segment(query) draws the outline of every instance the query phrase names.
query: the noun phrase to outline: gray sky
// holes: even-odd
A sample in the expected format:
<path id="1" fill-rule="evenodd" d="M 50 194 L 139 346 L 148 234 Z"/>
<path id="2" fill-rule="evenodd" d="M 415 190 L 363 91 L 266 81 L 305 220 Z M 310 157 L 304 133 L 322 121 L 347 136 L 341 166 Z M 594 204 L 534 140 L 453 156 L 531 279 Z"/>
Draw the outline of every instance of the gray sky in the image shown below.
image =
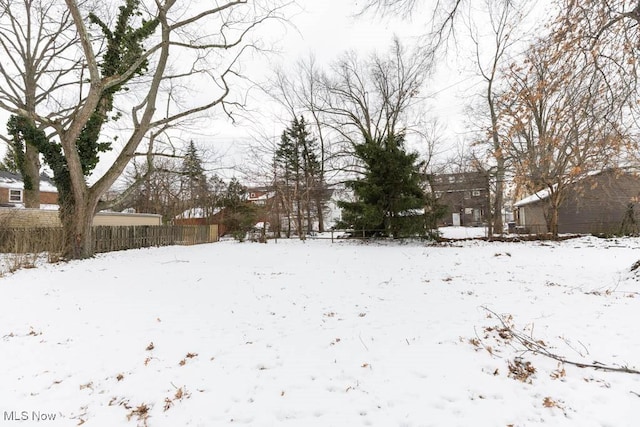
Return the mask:
<path id="1" fill-rule="evenodd" d="M 367 53 L 375 50 L 384 51 L 388 49 L 395 34 L 408 46 L 426 31 L 431 12 L 426 7 L 410 20 L 394 17 L 354 16 L 358 10 L 354 0 L 325 0 L 321 1 L 299 0 L 303 9 L 290 20 L 293 26 L 277 27 L 276 36 L 282 53 L 259 65 L 265 73 L 270 65 L 280 62 L 296 61 L 313 53 L 319 64 L 327 64 L 349 49 Z M 466 59 L 471 57 L 471 47 L 465 42 L 466 30 L 462 29 L 459 34 L 457 48 L 450 49 L 447 57 L 440 60 L 434 77 L 425 86 L 424 95 L 430 96 L 431 113 L 438 118 L 445 130 L 443 135 L 448 144 L 453 145 L 466 134 L 464 108 L 482 88 L 472 71 L 474 64 Z M 238 140 L 246 140 L 249 133 L 242 122 L 232 127 L 220 113 L 219 118 L 203 131 L 193 133 L 193 140 L 210 141 L 214 144 L 213 150 L 219 155 L 227 156 L 221 160 L 230 164 L 242 159 L 242 153 L 237 152 Z M 0 111 L 0 132 L 5 133 L 6 113 Z M 274 133 L 278 135 L 282 131 L 272 124 Z"/>

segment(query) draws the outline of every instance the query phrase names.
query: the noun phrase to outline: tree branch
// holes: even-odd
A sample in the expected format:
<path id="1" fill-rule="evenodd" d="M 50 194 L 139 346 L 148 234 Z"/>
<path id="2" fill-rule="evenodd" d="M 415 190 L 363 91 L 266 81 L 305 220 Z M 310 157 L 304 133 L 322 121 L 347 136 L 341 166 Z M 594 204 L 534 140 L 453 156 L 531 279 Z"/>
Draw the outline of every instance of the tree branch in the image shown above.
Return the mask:
<path id="1" fill-rule="evenodd" d="M 573 361 L 552 352 L 542 343 L 533 339 L 521 332 L 515 330 L 505 321 L 504 317 L 486 307 L 482 306 L 483 309 L 499 320 L 505 330 L 523 346 L 527 351 L 547 357 L 563 363 L 573 365 L 582 368 L 591 368 L 604 371 L 636 374 L 640 375 L 640 371 L 625 366 L 621 367 L 603 364 L 596 361 L 592 363 L 585 363 Z"/>

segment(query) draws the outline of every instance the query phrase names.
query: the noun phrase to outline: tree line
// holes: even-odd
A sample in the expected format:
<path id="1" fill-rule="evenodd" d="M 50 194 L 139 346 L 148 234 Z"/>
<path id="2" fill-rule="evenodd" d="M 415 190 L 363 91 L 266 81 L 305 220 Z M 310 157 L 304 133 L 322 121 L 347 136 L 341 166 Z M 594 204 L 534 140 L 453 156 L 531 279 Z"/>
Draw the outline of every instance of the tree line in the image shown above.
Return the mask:
<path id="1" fill-rule="evenodd" d="M 472 41 L 477 72 L 484 86 L 476 96 L 472 126 L 476 128 L 476 137 L 468 142 L 465 156 L 467 167 L 490 174 L 492 178 L 492 218 L 490 232 L 501 232 L 506 182 L 511 181 L 515 186 L 512 198 L 541 193 L 548 195 L 544 201 L 544 212 L 548 230 L 555 236 L 558 232 L 558 209 L 566 197 L 568 186 L 595 172 L 638 163 L 638 118 L 637 62 L 640 51 L 640 3 L 636 0 L 556 0 L 549 3 L 555 13 L 543 17 L 534 15 L 536 3 L 528 0 L 486 0 L 472 7 L 469 0 L 440 1 L 429 18 L 424 20 L 429 49 L 443 51 L 453 35 Z M 420 3 L 413 0 L 369 0 L 364 8 L 375 13 L 393 13 L 403 15 L 417 15 L 422 12 Z M 534 19 L 533 27 L 525 22 Z"/>
<path id="2" fill-rule="evenodd" d="M 265 91 L 280 107 L 281 133 L 276 137 L 263 134 L 252 148 L 251 180 L 260 181 L 272 194 L 273 223 L 278 233 L 301 236 L 315 228 L 325 229 L 327 199 L 338 182 L 351 191 L 341 202 L 342 226 L 396 236 L 430 233 L 442 211 L 429 189 L 429 177 L 434 171 L 431 162 L 438 145 L 436 127 L 422 106 L 429 78 L 454 33 L 467 32 L 475 47 L 476 67 L 484 85 L 475 121 L 477 132 L 465 154 L 469 164 L 492 176 L 491 228 L 500 233 L 506 176 L 512 176 L 518 194 L 549 191 L 546 215 L 549 230 L 557 234 L 557 212 L 569 183 L 592 171 L 634 160 L 637 140 L 637 63 L 639 43 L 640 2 L 636 0 L 556 0 L 557 15 L 535 27 L 540 36 L 526 38 L 520 33 L 530 1 L 489 0 L 471 10 L 469 0 L 438 1 L 431 12 L 413 0 L 371 0 L 365 3 L 363 13 L 421 14 L 425 22 L 425 42 L 414 47 L 394 39 L 390 48 L 367 55 L 347 51 L 324 69 L 311 58 L 299 61 L 292 69 L 277 69 Z M 241 59 L 247 51 L 263 49 L 259 30 L 265 23 L 285 21 L 291 4 L 274 0 L 231 0 L 184 11 L 175 0 L 156 1 L 122 0 L 116 12 L 104 4 L 71 0 L 0 0 L 0 53 L 8 60 L 0 64 L 0 107 L 11 114 L 6 140 L 12 154 L 6 163 L 24 175 L 26 204 L 37 203 L 41 161 L 52 170 L 60 201 L 60 214 L 65 233 L 65 257 L 80 258 L 91 256 L 91 220 L 96 211 L 131 201 L 162 213 L 167 219 L 181 209 L 203 208 L 213 211 L 232 184 L 198 172 L 192 144 L 184 147 L 178 168 L 159 146 L 173 146 L 173 139 L 215 108 L 233 118 L 233 110 L 244 107 L 244 99 L 233 95 L 242 87 Z M 105 197 L 111 187 L 130 167 L 130 187 L 115 198 Z M 111 158 L 101 177 L 90 179 L 100 159 Z"/>

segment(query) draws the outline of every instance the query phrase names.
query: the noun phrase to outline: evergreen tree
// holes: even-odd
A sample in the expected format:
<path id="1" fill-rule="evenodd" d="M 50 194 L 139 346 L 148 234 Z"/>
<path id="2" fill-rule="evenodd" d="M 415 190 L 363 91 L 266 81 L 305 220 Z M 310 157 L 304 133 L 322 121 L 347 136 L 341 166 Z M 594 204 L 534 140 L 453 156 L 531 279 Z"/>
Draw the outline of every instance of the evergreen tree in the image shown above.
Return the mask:
<path id="1" fill-rule="evenodd" d="M 247 189 L 234 177 L 229 183 L 222 201 L 222 205 L 224 209 L 223 223 L 226 228 L 226 232 L 232 235 L 238 240 L 243 241 L 245 236 L 255 225 L 258 221 L 260 212 L 258 208 L 247 200 Z"/>
<path id="2" fill-rule="evenodd" d="M 402 237 L 428 234 L 433 223 L 431 216 L 439 214 L 438 210 L 426 209 L 429 200 L 421 187 L 420 165 L 417 152 L 407 153 L 404 147 L 404 134 L 390 135 L 382 140 L 368 140 L 361 144 L 355 146 L 355 154 L 363 163 L 365 170 L 363 178 L 347 182 L 347 186 L 353 190 L 356 198 L 355 202 L 339 202 L 342 212 L 342 223 L 338 226 L 360 230 L 364 230 L 367 235 L 380 234 L 385 236 Z"/>
<path id="3" fill-rule="evenodd" d="M 313 228 L 312 208 L 315 203 L 318 217 L 321 215 L 322 201 L 320 197 L 322 193 L 321 168 L 318 158 L 318 146 L 317 141 L 308 130 L 304 117 L 293 119 L 291 124 L 282 134 L 280 143 L 275 153 L 276 163 L 280 179 L 276 186 L 289 220 L 289 225 L 293 216 L 299 236 L 304 239 L 304 230 L 303 221 L 306 221 L 306 230 L 310 232 Z M 290 236 L 290 225 L 286 235 Z"/>
<path id="4" fill-rule="evenodd" d="M 203 208 L 207 198 L 208 190 L 208 184 L 201 158 L 199 153 L 193 141 L 190 142 L 183 157 L 181 169 L 181 187 L 183 198 L 187 205 L 187 208 Z"/>
<path id="5" fill-rule="evenodd" d="M 7 144 L 7 150 L 5 153 L 4 159 L 0 162 L 0 171 L 8 172 L 16 174 L 20 174 L 20 170 L 18 166 L 17 161 L 15 150 L 13 144 Z"/>

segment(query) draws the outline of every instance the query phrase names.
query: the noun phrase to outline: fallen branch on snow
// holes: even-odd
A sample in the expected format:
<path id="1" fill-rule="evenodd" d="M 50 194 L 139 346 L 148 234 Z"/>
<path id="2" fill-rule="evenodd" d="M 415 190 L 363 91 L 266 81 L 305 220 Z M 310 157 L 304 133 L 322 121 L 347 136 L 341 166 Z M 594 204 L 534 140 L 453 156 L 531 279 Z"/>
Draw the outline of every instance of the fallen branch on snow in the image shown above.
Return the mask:
<path id="1" fill-rule="evenodd" d="M 505 329 L 525 348 L 535 354 L 539 354 L 553 359 L 563 363 L 573 365 L 582 368 L 593 368 L 599 370 L 636 374 L 640 374 L 640 371 L 626 367 L 619 367 L 605 364 L 595 361 L 592 363 L 585 363 L 568 360 L 564 357 L 551 352 L 541 341 L 535 341 L 521 332 L 515 330 L 506 322 L 502 316 L 483 306 L 483 309 L 499 319 Z"/>

